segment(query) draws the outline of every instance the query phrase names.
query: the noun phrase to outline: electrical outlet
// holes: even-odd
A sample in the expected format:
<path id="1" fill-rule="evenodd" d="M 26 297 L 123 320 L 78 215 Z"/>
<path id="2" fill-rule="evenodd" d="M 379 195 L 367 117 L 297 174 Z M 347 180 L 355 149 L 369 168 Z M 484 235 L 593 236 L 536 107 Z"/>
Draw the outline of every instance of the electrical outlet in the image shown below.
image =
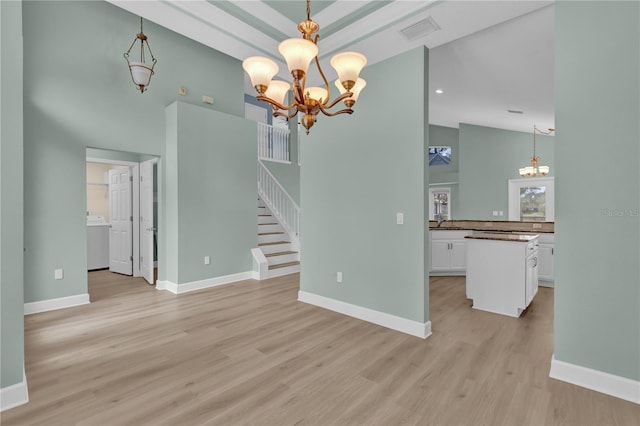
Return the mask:
<path id="1" fill-rule="evenodd" d="M 342 283 L 342 272 L 337 272 L 337 283 Z"/>
<path id="2" fill-rule="evenodd" d="M 538 229 L 542 228 L 542 224 L 538 224 L 534 223 L 533 226 L 534 229 Z"/>
<path id="3" fill-rule="evenodd" d="M 211 262 L 210 256 L 205 256 L 204 259 L 204 263 L 205 265 L 209 265 Z"/>
<path id="4" fill-rule="evenodd" d="M 499 215 L 499 212 L 497 211 L 493 211 L 493 214 L 492 214 L 494 217 Z"/>
<path id="5" fill-rule="evenodd" d="M 64 276 L 64 274 L 63 269 L 55 269 L 54 272 L 54 279 L 57 280 L 62 280 Z"/>
<path id="6" fill-rule="evenodd" d="M 202 97 L 202 101 L 203 103 L 213 105 L 214 103 L 214 98 L 210 96 L 204 95 Z"/>
<path id="7" fill-rule="evenodd" d="M 499 211 L 499 216 L 504 216 L 504 212 L 503 211 Z"/>

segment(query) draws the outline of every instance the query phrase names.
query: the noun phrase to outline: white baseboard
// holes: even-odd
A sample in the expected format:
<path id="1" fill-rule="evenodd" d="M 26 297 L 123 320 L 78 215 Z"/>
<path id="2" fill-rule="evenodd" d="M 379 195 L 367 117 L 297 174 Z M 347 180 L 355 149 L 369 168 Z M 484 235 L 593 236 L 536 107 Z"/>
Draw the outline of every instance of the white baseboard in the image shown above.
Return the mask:
<path id="1" fill-rule="evenodd" d="M 196 281 L 185 283 L 177 284 L 170 281 L 158 281 L 155 287 L 159 290 L 167 290 L 175 294 L 179 294 L 213 287 L 251 279 L 254 279 L 254 271 L 248 271 L 239 273 Z"/>
<path id="2" fill-rule="evenodd" d="M 252 248 L 251 252 L 253 260 L 253 265 L 252 278 L 257 280 L 261 280 L 269 278 L 268 262 L 265 256 L 259 247 L 257 248 Z"/>
<path id="3" fill-rule="evenodd" d="M 89 294 L 85 293 L 71 296 L 58 298 L 26 303 L 24 305 L 24 315 L 28 315 L 43 312 L 67 308 L 81 305 L 90 304 Z"/>
<path id="4" fill-rule="evenodd" d="M 596 370 L 557 360 L 552 355 L 551 367 L 549 377 L 553 378 L 622 399 L 639 404 L 640 404 L 640 381 L 637 381 Z"/>
<path id="5" fill-rule="evenodd" d="M 372 323 L 388 328 L 425 339 L 431 335 L 431 325 L 430 321 L 423 323 L 407 319 L 337 300 L 309 293 L 303 291 L 299 291 L 298 296 L 299 301 L 317 306 Z"/>
<path id="6" fill-rule="evenodd" d="M 0 389 L 0 411 L 4 411 L 25 404 L 29 402 L 28 390 L 26 376 L 23 367 L 23 377 L 22 382 Z"/>

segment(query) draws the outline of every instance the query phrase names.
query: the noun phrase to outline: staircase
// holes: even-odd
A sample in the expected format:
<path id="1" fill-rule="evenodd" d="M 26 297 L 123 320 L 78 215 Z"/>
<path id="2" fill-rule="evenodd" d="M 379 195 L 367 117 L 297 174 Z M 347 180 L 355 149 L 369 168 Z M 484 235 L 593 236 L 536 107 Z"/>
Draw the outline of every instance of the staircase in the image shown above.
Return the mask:
<path id="1" fill-rule="evenodd" d="M 295 245 L 291 242 L 288 234 L 262 200 L 258 198 L 258 247 L 262 252 L 266 258 L 268 263 L 268 278 L 291 274 L 300 271 L 299 253 L 296 249 Z"/>

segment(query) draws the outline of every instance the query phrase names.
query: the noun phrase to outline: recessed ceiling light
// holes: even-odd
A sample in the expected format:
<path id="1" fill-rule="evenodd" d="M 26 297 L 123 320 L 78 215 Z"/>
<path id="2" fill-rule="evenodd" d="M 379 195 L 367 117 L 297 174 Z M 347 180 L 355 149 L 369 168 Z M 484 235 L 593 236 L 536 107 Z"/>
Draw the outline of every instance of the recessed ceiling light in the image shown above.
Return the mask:
<path id="1" fill-rule="evenodd" d="M 440 94 L 444 93 L 443 92 L 443 90 L 441 89 L 437 89 L 436 88 L 435 93 Z"/>

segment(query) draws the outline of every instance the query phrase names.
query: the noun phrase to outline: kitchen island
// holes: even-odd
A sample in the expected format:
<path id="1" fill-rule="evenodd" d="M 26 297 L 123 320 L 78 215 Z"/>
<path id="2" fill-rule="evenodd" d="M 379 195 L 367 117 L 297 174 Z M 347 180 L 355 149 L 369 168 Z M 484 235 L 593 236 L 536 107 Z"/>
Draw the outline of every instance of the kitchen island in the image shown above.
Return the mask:
<path id="1" fill-rule="evenodd" d="M 530 304 L 538 290 L 538 234 L 498 233 L 481 232 L 466 236 L 467 247 L 466 293 L 468 298 L 473 300 L 473 308 L 515 317 L 519 317 Z"/>

